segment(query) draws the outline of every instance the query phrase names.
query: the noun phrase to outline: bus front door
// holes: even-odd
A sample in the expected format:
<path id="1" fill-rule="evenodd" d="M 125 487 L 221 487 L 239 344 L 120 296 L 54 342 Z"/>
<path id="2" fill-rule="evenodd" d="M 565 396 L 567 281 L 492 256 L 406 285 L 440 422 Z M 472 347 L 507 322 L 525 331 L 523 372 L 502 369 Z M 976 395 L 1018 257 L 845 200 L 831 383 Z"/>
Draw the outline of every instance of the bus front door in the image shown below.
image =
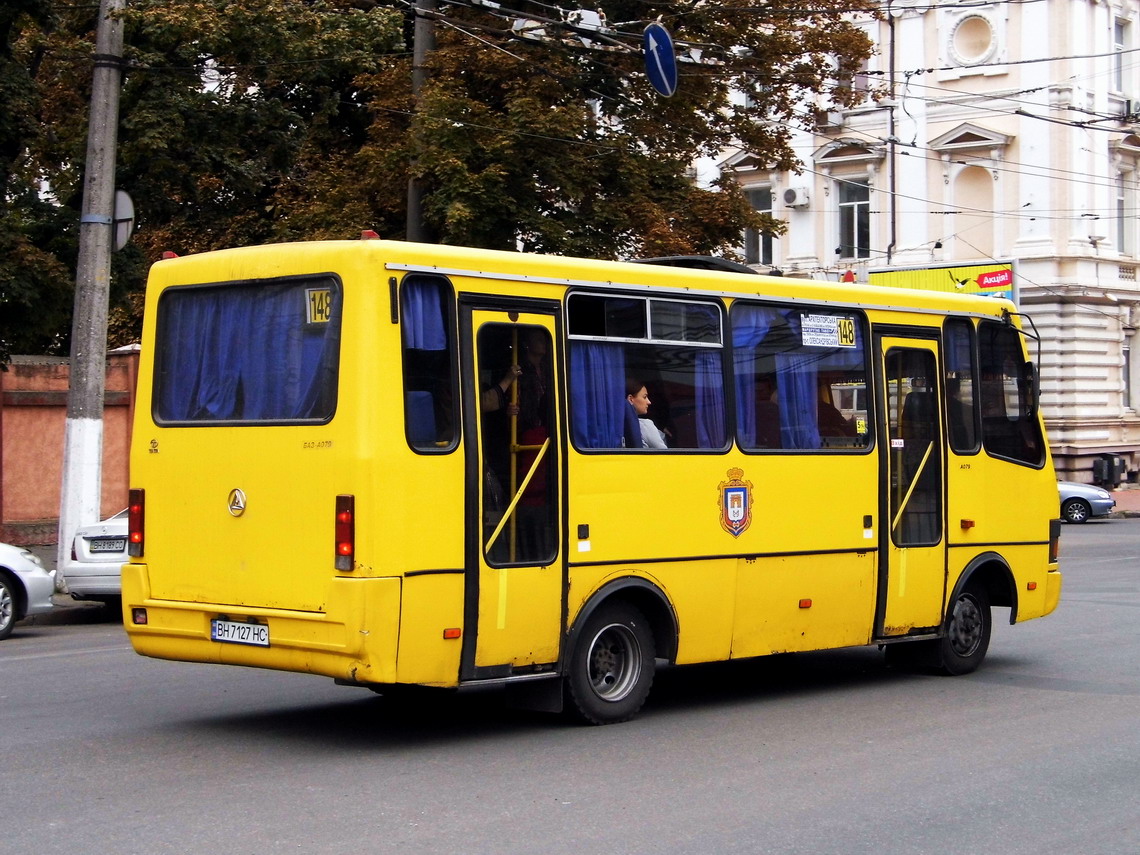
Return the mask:
<path id="1" fill-rule="evenodd" d="M 941 625 L 946 583 L 943 496 L 943 445 L 939 403 L 937 342 L 930 340 L 879 336 L 877 350 L 881 371 L 881 435 L 887 438 L 881 470 L 884 486 L 880 511 L 880 562 L 875 633 L 880 638 L 930 633 Z"/>
<path id="2" fill-rule="evenodd" d="M 465 406 L 467 446 L 465 627 L 461 675 L 464 680 L 491 679 L 556 671 L 563 610 L 563 550 L 561 532 L 561 487 L 558 368 L 556 309 L 548 314 L 505 306 L 501 309 L 466 307 L 461 315 Z"/>

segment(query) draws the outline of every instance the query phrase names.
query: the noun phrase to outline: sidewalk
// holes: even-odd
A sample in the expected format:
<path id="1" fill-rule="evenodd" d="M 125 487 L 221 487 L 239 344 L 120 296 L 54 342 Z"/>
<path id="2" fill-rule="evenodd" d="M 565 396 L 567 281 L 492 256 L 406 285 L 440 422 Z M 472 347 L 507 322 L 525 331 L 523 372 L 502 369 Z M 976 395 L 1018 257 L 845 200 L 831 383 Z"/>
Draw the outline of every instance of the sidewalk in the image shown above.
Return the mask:
<path id="1" fill-rule="evenodd" d="M 1140 486 L 1109 491 L 1116 503 L 1112 516 L 1122 517 L 1129 517 L 1140 516 Z"/>

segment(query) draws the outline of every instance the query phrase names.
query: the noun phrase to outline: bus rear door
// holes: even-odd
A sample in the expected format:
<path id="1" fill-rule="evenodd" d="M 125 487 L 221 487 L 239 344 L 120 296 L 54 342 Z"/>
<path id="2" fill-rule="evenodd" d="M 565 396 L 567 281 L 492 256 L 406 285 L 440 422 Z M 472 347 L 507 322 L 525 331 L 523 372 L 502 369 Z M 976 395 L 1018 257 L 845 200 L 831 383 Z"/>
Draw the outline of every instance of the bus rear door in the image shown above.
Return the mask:
<path id="1" fill-rule="evenodd" d="M 561 483 L 557 334 L 558 307 L 533 301 L 512 303 L 499 300 L 475 306 L 465 302 L 461 309 L 466 435 L 477 439 L 467 444 L 465 629 L 461 679 L 489 679 L 556 671 L 562 626 L 564 581 L 561 523 Z"/>

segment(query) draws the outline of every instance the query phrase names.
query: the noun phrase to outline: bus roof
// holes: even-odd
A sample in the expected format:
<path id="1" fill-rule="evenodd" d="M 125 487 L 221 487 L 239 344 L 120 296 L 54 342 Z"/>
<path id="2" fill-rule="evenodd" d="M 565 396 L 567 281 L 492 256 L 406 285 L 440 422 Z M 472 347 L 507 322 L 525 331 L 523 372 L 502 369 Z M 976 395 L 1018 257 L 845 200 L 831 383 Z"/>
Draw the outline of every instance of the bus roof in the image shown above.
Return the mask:
<path id="1" fill-rule="evenodd" d="M 616 290 L 667 289 L 690 295 L 729 297 L 751 296 L 853 306 L 1000 317 L 1007 312 L 1017 312 L 1011 301 L 1001 298 L 852 283 L 825 282 L 785 276 L 749 275 L 723 270 L 548 255 L 374 239 L 280 243 L 220 250 L 163 260 L 155 263 L 151 275 L 160 287 L 195 282 L 234 281 L 335 270 L 351 258 L 374 269 L 378 263 L 389 272 L 430 272 L 457 278 L 490 279 L 567 287 L 609 287 Z"/>

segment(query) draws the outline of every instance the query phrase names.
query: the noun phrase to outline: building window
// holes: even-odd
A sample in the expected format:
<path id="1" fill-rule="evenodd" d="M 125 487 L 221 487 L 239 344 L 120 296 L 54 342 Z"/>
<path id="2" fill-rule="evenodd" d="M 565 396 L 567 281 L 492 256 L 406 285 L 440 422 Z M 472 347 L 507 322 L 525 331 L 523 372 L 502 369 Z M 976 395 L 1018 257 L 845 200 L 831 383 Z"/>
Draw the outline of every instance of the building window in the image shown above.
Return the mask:
<path id="1" fill-rule="evenodd" d="M 1132 409 L 1131 392 L 1131 348 L 1130 343 L 1126 343 L 1123 347 L 1123 364 L 1122 368 L 1123 390 L 1123 405 L 1125 409 Z"/>
<path id="2" fill-rule="evenodd" d="M 844 258 L 868 258 L 870 254 L 869 246 L 870 220 L 870 188 L 868 180 L 839 180 L 839 257 Z"/>
<path id="3" fill-rule="evenodd" d="M 753 229 L 746 229 L 744 237 L 744 247 L 746 263 L 753 264 L 773 265 L 773 239 L 771 235 L 762 233 Z M 745 192 L 751 206 L 756 212 L 771 216 L 773 212 L 773 193 L 771 188 L 748 188 Z"/>
<path id="4" fill-rule="evenodd" d="M 1116 244 L 1119 252 L 1124 255 L 1133 256 L 1136 252 L 1135 191 L 1130 185 L 1128 173 L 1120 173 L 1117 177 L 1115 190 L 1116 200 Z"/>
<path id="5" fill-rule="evenodd" d="M 1121 19 L 1115 19 L 1113 26 L 1113 87 L 1116 92 L 1125 92 L 1125 58 L 1130 40 L 1129 22 Z"/>

